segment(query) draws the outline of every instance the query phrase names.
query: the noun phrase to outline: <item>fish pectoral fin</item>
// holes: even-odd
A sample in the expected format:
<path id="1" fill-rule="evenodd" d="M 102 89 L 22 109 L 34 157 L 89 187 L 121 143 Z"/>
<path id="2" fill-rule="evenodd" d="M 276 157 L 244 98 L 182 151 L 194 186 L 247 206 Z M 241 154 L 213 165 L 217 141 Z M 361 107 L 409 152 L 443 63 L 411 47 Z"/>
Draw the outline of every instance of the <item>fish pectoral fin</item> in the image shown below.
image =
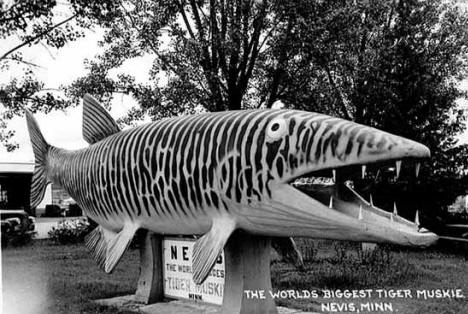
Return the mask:
<path id="1" fill-rule="evenodd" d="M 297 268 L 302 269 L 304 266 L 302 255 L 297 248 L 296 244 L 292 238 L 284 237 L 277 237 L 272 239 L 272 246 L 276 251 L 283 259 L 283 260 L 296 266 Z"/>
<path id="2" fill-rule="evenodd" d="M 214 220 L 210 231 L 197 240 L 194 245 L 192 262 L 193 260 L 193 279 L 196 284 L 200 284 L 203 283 L 212 269 L 218 257 L 221 253 L 228 239 L 236 227 L 235 221 L 230 218 L 219 218 Z"/>
<path id="3" fill-rule="evenodd" d="M 110 273 L 116 266 L 120 260 L 123 254 L 129 245 L 135 233 L 138 229 L 137 225 L 129 223 L 119 232 L 114 232 L 99 226 L 86 237 L 86 247 L 90 250 L 93 257 L 97 263 L 106 273 Z"/>

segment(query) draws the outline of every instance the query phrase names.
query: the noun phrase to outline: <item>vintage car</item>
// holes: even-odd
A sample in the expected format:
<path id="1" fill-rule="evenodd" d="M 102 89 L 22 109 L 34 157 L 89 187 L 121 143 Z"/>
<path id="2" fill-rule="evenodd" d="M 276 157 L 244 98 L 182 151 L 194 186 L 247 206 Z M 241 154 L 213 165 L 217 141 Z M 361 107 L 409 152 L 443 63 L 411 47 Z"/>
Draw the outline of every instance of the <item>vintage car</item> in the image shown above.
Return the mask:
<path id="1" fill-rule="evenodd" d="M 35 233 L 35 218 L 28 215 L 27 211 L 21 210 L 7 210 L 3 209 L 0 210 L 1 226 L 1 241 L 2 247 L 5 247 L 9 244 L 22 244 L 28 242 L 32 238 Z"/>

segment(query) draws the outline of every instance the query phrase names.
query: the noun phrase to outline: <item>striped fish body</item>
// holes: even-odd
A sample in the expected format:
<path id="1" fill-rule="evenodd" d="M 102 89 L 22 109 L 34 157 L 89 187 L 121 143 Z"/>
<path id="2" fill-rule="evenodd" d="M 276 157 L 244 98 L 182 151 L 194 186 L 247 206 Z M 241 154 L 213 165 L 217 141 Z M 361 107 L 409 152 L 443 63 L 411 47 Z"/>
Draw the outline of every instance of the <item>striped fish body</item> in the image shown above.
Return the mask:
<path id="1" fill-rule="evenodd" d="M 256 234 L 278 236 L 302 236 L 363 241 L 398 242 L 408 241 L 408 234 L 402 234 L 400 226 L 388 228 L 379 223 L 369 224 L 354 217 L 350 205 L 344 210 L 331 210 L 318 201 L 293 188 L 288 182 L 314 171 L 391 159 L 428 157 L 430 151 L 421 144 L 352 122 L 315 113 L 291 110 L 256 110 L 209 113 L 163 120 L 121 132 L 108 113 L 90 96 L 84 98 L 84 116 L 83 135 L 91 146 L 77 151 L 68 151 L 47 145 L 33 117 L 27 113 L 28 124 L 36 158 L 36 166 L 33 178 L 31 201 L 33 206 L 40 201 L 47 183 L 52 182 L 58 183 L 72 196 L 88 215 L 100 225 L 88 239 L 87 244 L 99 265 L 109 272 L 115 267 L 137 229 L 143 228 L 162 234 L 193 234 L 204 235 L 195 242 L 193 255 L 194 282 L 200 283 L 205 279 L 230 235 L 237 228 Z"/>
<path id="2" fill-rule="evenodd" d="M 213 217 L 230 215 L 239 223 L 243 222 L 242 216 L 251 205 L 269 199 L 275 182 L 293 175 L 300 162 L 298 154 L 305 158 L 307 154 L 315 159 L 310 162 L 319 164 L 322 155 L 312 155 L 299 141 L 314 141 L 313 134 L 300 123 L 295 123 L 287 130 L 289 137 L 276 139 L 268 136 L 266 126 L 276 119 L 291 118 L 318 122 L 328 120 L 331 126 L 339 120 L 325 116 L 292 110 L 253 110 L 204 114 L 163 120 L 114 134 L 82 150 L 68 151 L 53 147 L 48 151 L 47 168 L 51 180 L 62 186 L 84 209 L 87 214 L 105 228 L 118 231 L 130 220 L 144 228 L 158 233 L 181 234 L 203 234 L 210 230 Z M 333 143 L 324 141 L 320 149 L 326 152 L 329 148 L 332 154 L 336 149 Z M 252 225 L 246 221 L 240 228 L 251 229 Z M 262 230 L 248 230 L 257 233 Z"/>
<path id="3" fill-rule="evenodd" d="M 208 114 L 163 120 L 114 134 L 84 149 L 72 152 L 52 147 L 48 152 L 47 167 L 52 180 L 62 186 L 85 210 L 87 214 L 107 229 L 120 230 L 129 219 L 136 222 L 143 228 L 161 233 L 180 234 L 202 234 L 208 231 L 212 224 L 211 217 L 223 215 L 234 215 L 237 209 L 230 206 L 232 202 L 245 203 L 254 195 L 260 195 L 267 192 L 265 183 L 268 179 L 261 174 L 254 180 L 244 175 L 239 176 L 231 174 L 252 168 L 256 172 L 261 171 L 261 165 L 255 163 L 255 155 L 264 153 L 256 139 L 262 135 L 258 128 L 267 120 L 281 112 L 253 111 Z M 247 144 L 247 138 L 255 139 Z"/>

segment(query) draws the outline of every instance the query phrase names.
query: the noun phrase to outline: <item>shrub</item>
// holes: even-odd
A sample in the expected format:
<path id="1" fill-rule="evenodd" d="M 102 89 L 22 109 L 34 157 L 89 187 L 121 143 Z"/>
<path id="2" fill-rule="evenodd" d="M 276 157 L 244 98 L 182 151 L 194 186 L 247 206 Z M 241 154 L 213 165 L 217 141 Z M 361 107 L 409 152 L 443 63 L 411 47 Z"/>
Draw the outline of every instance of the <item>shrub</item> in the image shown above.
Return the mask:
<path id="1" fill-rule="evenodd" d="M 297 247 L 301 254 L 304 262 L 313 262 L 317 254 L 318 248 L 314 241 L 316 241 L 314 239 L 302 238 L 297 238 L 293 239 L 295 240 Z"/>
<path id="2" fill-rule="evenodd" d="M 64 220 L 59 222 L 57 227 L 53 227 L 48 233 L 51 240 L 58 244 L 70 244 L 83 242 L 86 235 L 94 229 L 90 225 L 86 218 L 78 218 L 70 220 Z"/>
<path id="3" fill-rule="evenodd" d="M 339 264 L 344 264 L 348 261 L 349 255 L 355 247 L 356 244 L 352 242 L 344 241 L 337 241 L 333 242 L 333 247 L 335 252 L 334 261 Z"/>
<path id="4" fill-rule="evenodd" d="M 313 245 L 315 254 L 313 260 L 306 261 L 304 270 L 298 270 L 283 263 L 275 263 L 272 267 L 272 285 L 278 289 L 289 289 L 298 290 L 303 289 L 305 284 L 314 289 L 340 289 L 377 288 L 414 283 L 419 277 L 427 275 L 424 271 L 417 267 L 413 262 L 408 260 L 407 254 L 401 253 L 399 248 L 380 244 L 374 251 L 361 250 L 361 243 L 342 241 L 327 242 L 314 240 Z M 306 242 L 298 241 L 298 245 L 304 253 L 304 248 L 299 245 L 306 245 Z"/>
<path id="5" fill-rule="evenodd" d="M 340 281 L 339 287 L 343 282 L 344 286 L 352 284 L 357 287 L 372 287 L 390 285 L 398 282 L 411 281 L 416 272 L 414 266 L 393 251 L 391 250 L 392 246 L 379 244 L 375 250 L 361 250 L 361 243 L 343 242 L 334 242 L 335 256 L 329 261 L 335 265 L 330 271 L 329 276 L 331 280 L 328 285 L 333 286 L 337 285 L 336 278 Z"/>

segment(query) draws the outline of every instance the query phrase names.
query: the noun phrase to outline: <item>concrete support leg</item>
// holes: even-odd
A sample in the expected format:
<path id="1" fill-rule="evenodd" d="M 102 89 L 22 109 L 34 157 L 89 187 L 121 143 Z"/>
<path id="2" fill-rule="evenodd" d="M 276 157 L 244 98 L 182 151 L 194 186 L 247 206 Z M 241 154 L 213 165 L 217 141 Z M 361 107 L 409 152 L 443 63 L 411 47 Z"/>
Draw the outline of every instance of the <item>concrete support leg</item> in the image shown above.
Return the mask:
<path id="1" fill-rule="evenodd" d="M 141 303 L 150 304 L 162 301 L 164 297 L 163 286 L 164 282 L 163 281 L 162 248 L 162 236 L 149 232 L 147 232 L 140 246 L 140 273 L 137 290 L 134 296 L 134 300 Z"/>
<path id="2" fill-rule="evenodd" d="M 226 274 L 222 309 L 222 313 L 236 314 L 243 313 L 277 313 L 276 305 L 270 295 L 271 287 L 270 262 L 271 242 L 269 238 L 256 236 L 239 232 L 235 232 L 230 238 L 225 248 L 225 262 Z M 246 290 L 264 290 L 265 299 L 259 298 L 247 298 Z"/>

